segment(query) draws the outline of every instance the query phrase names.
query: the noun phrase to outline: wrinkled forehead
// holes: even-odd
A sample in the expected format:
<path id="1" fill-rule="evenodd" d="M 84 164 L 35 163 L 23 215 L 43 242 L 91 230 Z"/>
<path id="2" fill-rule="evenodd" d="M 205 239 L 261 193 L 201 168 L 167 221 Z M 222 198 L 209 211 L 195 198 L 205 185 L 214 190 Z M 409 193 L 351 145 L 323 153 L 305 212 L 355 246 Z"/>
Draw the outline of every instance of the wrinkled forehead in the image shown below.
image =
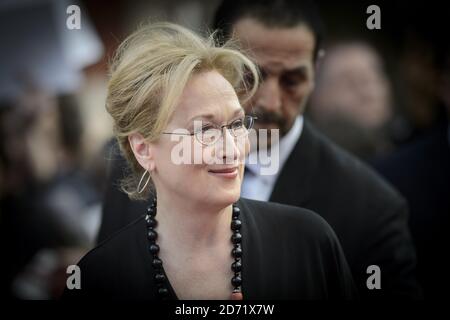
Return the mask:
<path id="1" fill-rule="evenodd" d="M 184 89 L 174 115 L 178 121 L 187 122 L 197 117 L 204 115 L 212 115 L 219 120 L 225 119 L 237 111 L 242 109 L 236 93 L 233 87 L 221 74 L 216 71 L 210 71 L 193 75 Z"/>
<path id="2" fill-rule="evenodd" d="M 305 25 L 301 25 L 289 28 L 270 27 L 266 26 L 252 18 L 244 18 L 239 20 L 234 24 L 233 31 L 234 38 L 237 38 L 243 47 L 252 57 L 257 64 L 265 68 L 281 68 L 292 69 L 307 64 L 312 64 L 314 54 L 315 40 L 313 32 Z"/>

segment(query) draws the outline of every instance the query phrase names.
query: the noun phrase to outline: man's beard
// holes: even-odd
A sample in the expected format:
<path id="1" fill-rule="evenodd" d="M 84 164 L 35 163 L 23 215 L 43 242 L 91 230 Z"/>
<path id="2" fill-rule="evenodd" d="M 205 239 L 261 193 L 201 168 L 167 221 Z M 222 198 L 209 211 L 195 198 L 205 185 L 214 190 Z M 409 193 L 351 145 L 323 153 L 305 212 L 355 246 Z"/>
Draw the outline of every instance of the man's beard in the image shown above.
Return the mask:
<path id="1" fill-rule="evenodd" d="M 287 122 L 285 118 L 281 114 L 273 112 L 263 110 L 259 108 L 255 108 L 253 112 L 254 116 L 257 117 L 255 127 L 259 129 L 267 129 L 270 131 L 270 129 L 280 129 L 280 137 L 287 133 Z"/>
<path id="2" fill-rule="evenodd" d="M 280 138 L 286 134 L 288 130 L 287 128 L 287 122 L 285 118 L 280 114 L 275 112 L 266 111 L 261 108 L 255 108 L 252 113 L 257 118 L 255 121 L 255 128 L 257 135 L 257 140 L 255 145 L 254 143 L 251 150 L 260 150 L 269 149 L 273 143 L 278 143 L 278 141 L 272 141 L 272 130 L 279 130 L 277 137 Z M 261 130 L 266 130 L 266 136 Z M 268 139 L 264 139 L 265 135 Z"/>

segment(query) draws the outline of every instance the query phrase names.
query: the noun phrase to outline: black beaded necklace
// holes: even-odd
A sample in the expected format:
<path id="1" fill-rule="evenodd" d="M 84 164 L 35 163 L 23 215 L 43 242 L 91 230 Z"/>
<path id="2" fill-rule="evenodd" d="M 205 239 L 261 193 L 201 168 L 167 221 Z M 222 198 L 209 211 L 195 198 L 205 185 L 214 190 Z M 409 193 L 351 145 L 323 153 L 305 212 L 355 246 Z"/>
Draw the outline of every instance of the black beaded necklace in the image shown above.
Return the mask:
<path id="1" fill-rule="evenodd" d="M 163 269 L 163 263 L 158 255 L 160 248 L 156 242 L 158 235 L 155 229 L 157 225 L 156 214 L 157 201 L 155 197 L 151 204 L 147 209 L 147 213 L 145 217 L 147 225 L 147 235 L 149 242 L 149 250 L 153 257 L 152 262 L 152 266 L 155 271 L 155 275 L 154 279 L 157 285 L 157 296 L 161 299 L 167 299 L 169 293 L 168 286 L 168 282 Z M 234 274 L 231 280 L 231 283 L 234 288 L 231 295 L 231 300 L 243 300 L 241 285 L 242 287 L 242 277 L 241 273 L 242 267 L 242 248 L 241 244 L 242 240 L 242 235 L 240 232 L 242 221 L 239 219 L 240 209 L 233 203 L 232 214 L 231 228 L 232 232 L 231 241 L 233 244 L 233 248 L 231 254 L 234 259 L 234 261 L 230 267 Z"/>

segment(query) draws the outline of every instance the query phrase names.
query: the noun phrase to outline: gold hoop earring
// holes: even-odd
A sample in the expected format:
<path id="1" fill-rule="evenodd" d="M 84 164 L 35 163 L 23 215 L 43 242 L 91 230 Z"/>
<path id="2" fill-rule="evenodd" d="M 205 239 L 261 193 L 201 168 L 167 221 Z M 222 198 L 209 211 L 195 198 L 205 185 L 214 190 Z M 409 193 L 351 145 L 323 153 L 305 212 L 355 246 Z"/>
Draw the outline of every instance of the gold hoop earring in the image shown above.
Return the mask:
<path id="1" fill-rule="evenodd" d="M 150 180 L 151 176 L 150 172 L 147 169 L 143 174 L 138 184 L 137 189 L 137 193 L 142 193 L 144 191 Z M 144 178 L 147 173 L 148 173 L 148 177 L 142 189 L 140 187 L 142 182 Z"/>

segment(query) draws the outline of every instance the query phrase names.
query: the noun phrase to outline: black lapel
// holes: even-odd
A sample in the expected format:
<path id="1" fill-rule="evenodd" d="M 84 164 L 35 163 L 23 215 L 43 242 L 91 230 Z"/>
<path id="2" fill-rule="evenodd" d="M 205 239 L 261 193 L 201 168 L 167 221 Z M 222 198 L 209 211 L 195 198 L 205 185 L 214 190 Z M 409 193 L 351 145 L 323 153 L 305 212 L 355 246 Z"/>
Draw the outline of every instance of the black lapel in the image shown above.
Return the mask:
<path id="1" fill-rule="evenodd" d="M 269 201 L 299 206 L 303 206 L 308 203 L 313 187 L 314 180 L 313 177 L 317 171 L 320 147 L 320 141 L 314 128 L 305 120 L 303 130 L 301 135 L 290 155 L 282 168 L 270 197 Z"/>

